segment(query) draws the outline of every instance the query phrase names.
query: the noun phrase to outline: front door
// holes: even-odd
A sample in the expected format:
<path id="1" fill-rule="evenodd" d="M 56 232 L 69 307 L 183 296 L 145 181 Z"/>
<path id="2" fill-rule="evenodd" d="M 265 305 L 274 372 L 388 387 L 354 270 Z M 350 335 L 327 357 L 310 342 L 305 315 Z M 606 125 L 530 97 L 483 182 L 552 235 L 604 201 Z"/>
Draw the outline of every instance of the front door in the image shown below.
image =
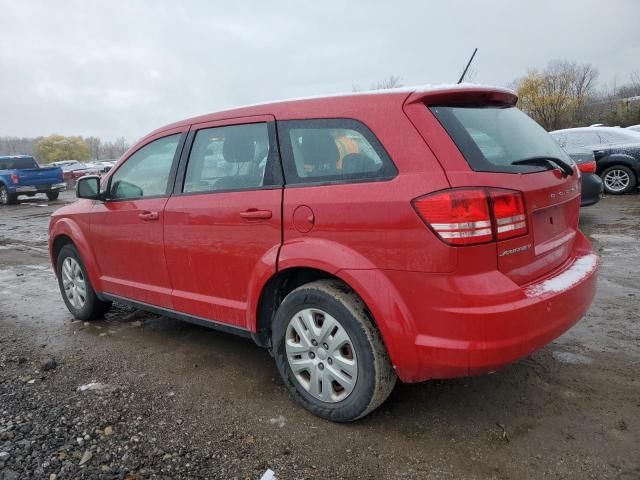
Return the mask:
<path id="1" fill-rule="evenodd" d="M 171 308 L 171 286 L 164 255 L 163 234 L 164 210 L 171 188 L 182 132 L 176 132 L 148 142 L 135 152 L 110 176 L 107 201 L 95 204 L 91 220 L 91 238 L 95 249 L 104 292 L 166 308 Z"/>
<path id="2" fill-rule="evenodd" d="M 282 191 L 281 171 L 272 116 L 255 117 L 213 122 L 192 126 L 192 143 L 186 165 L 180 165 L 183 178 L 165 207 L 164 235 L 167 264 L 173 289 L 172 300 L 176 310 L 198 317 L 245 328 L 250 284 L 256 276 L 275 272 L 276 260 L 281 241 L 281 213 Z"/>

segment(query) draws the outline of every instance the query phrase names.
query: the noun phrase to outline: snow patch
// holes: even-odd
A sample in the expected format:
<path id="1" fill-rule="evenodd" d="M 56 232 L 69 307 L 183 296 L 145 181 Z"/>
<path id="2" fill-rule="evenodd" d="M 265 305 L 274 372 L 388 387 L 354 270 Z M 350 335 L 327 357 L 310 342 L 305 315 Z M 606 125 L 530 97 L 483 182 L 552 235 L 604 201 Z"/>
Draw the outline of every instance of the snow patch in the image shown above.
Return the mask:
<path id="1" fill-rule="evenodd" d="M 529 297 L 533 297 L 549 293 L 558 293 L 567 290 L 580 282 L 592 273 L 596 269 L 599 262 L 599 257 L 593 253 L 579 258 L 568 269 L 556 276 L 548 279 L 538 284 L 533 285 L 525 289 L 525 294 Z"/>
<path id="2" fill-rule="evenodd" d="M 511 94 L 516 95 L 514 91 L 507 88 L 488 85 L 464 82 L 457 84 L 429 84 L 413 86 L 399 87 L 386 89 L 368 90 L 352 92 L 342 92 L 330 94 L 307 96 L 281 99 L 238 106 L 216 111 L 217 113 L 246 108 L 289 102 L 351 96 L 374 95 L 401 93 L 425 93 L 449 90 L 465 90 L 471 88 L 489 89 Z"/>

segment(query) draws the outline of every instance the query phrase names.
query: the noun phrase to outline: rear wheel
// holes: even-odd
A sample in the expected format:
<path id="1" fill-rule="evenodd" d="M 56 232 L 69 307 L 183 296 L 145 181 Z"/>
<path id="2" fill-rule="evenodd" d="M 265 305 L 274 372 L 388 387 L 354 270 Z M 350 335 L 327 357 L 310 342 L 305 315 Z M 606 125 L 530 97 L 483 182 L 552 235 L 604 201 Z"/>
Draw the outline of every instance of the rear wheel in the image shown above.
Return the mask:
<path id="1" fill-rule="evenodd" d="M 5 185 L 0 185 L 0 204 L 4 205 L 8 205 L 16 203 L 17 199 L 17 195 L 15 194 L 11 194 L 8 189 Z"/>
<path id="2" fill-rule="evenodd" d="M 51 201 L 53 201 L 57 200 L 59 196 L 59 192 L 55 191 L 57 192 L 47 192 L 46 194 L 47 198 Z"/>
<path id="3" fill-rule="evenodd" d="M 622 165 L 615 165 L 607 168 L 602 172 L 601 176 L 603 180 L 605 192 L 611 194 L 621 194 L 628 193 L 637 187 L 637 178 L 633 171 L 629 167 Z"/>
<path id="4" fill-rule="evenodd" d="M 301 286 L 288 294 L 277 310 L 272 329 L 272 341 L 275 360 L 284 383 L 299 403 L 312 413 L 326 419 L 339 422 L 349 422 L 365 416 L 383 403 L 391 392 L 396 382 L 396 375 L 378 331 L 367 314 L 365 305 L 359 297 L 342 283 L 332 280 L 320 280 Z"/>
<path id="5" fill-rule="evenodd" d="M 69 244 L 63 247 L 60 252 L 57 259 L 57 274 L 59 287 L 65 303 L 67 307 L 74 317 L 79 320 L 89 320 L 103 317 L 105 313 L 111 308 L 111 302 L 104 302 L 97 298 L 96 294 L 92 287 L 84 266 L 79 254 L 73 245 Z"/>

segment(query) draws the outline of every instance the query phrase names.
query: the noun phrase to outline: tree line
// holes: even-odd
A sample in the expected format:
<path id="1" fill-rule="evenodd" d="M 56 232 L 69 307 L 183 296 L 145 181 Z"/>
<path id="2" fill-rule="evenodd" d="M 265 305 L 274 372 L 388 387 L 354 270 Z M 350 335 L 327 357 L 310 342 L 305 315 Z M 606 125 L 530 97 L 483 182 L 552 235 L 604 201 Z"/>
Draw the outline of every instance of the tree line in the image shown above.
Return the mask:
<path id="1" fill-rule="evenodd" d="M 611 87 L 598 87 L 598 70 L 590 64 L 579 64 L 570 61 L 550 61 L 543 70 L 531 69 L 525 75 L 508 85 L 518 93 L 518 106 L 549 131 L 564 128 L 578 127 L 601 123 L 610 126 L 625 126 L 640 124 L 640 73 L 631 74 L 628 82 L 619 86 L 615 84 Z"/>
<path id="2" fill-rule="evenodd" d="M 117 159 L 130 147 L 123 137 L 117 139 L 113 141 L 104 141 L 97 137 L 66 136 L 55 134 L 45 137 L 14 137 L 8 136 L 0 137 L 0 155 L 17 155 L 22 154 L 34 156 L 40 163 L 49 163 L 62 160 L 77 160 L 81 161 L 92 160 L 104 160 Z"/>

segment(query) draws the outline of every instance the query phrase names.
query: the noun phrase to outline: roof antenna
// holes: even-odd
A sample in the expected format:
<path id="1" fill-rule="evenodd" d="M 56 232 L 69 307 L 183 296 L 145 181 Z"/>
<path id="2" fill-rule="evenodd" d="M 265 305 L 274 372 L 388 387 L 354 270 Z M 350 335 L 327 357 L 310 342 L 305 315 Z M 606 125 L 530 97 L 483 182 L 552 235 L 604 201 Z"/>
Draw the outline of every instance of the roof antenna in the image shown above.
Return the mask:
<path id="1" fill-rule="evenodd" d="M 477 47 L 476 47 L 473 52 L 460 78 L 457 83 L 460 84 L 463 80 L 468 70 L 468 69 L 474 58 L 478 49 Z"/>

